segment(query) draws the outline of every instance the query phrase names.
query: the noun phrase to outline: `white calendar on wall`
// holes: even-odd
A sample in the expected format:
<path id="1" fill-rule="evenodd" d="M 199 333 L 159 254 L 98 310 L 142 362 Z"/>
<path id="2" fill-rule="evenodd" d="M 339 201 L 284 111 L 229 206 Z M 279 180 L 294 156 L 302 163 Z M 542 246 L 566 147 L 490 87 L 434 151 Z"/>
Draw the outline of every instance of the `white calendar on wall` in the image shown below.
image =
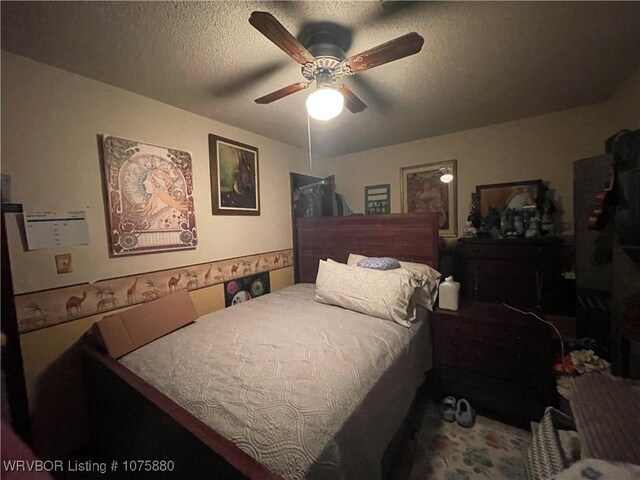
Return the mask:
<path id="1" fill-rule="evenodd" d="M 86 220 L 86 215 L 84 211 L 70 211 L 65 213 L 53 212 L 25 212 L 24 217 L 25 229 L 28 247 L 29 250 L 33 250 L 61 246 L 80 245 L 89 244 L 88 230 Z"/>

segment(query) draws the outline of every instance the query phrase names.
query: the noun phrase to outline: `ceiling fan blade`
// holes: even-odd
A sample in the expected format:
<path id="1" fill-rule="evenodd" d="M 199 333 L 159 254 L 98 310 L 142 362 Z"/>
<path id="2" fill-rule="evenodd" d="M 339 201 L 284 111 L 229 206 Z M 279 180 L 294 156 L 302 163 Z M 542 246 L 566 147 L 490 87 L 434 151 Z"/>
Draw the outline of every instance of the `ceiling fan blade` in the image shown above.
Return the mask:
<path id="1" fill-rule="evenodd" d="M 403 58 L 418 53 L 421 49 L 424 42 L 424 38 L 415 32 L 412 32 L 373 48 L 359 54 L 351 56 L 345 61 L 346 65 L 351 69 L 351 73 L 357 73 Z"/>
<path id="2" fill-rule="evenodd" d="M 268 94 L 255 100 L 256 103 L 261 104 L 268 104 L 292 94 L 305 89 L 309 86 L 310 83 L 304 82 L 298 82 L 285 87 Z"/>
<path id="3" fill-rule="evenodd" d="M 388 90 L 383 89 L 377 82 L 378 81 L 374 76 L 360 75 L 351 75 L 346 82 L 347 84 L 351 83 L 362 95 L 375 105 L 376 110 L 383 111 L 388 109 L 394 102 L 390 95 Z"/>
<path id="4" fill-rule="evenodd" d="M 400 10 L 409 6 L 410 5 L 416 3 L 413 1 L 395 0 L 391 1 L 383 0 L 380 3 L 381 9 L 382 7 L 383 14 L 389 14 Z"/>
<path id="5" fill-rule="evenodd" d="M 249 23 L 297 62 L 303 65 L 315 61 L 315 59 L 301 43 L 272 15 L 267 12 L 253 11 L 250 16 Z"/>
<path id="6" fill-rule="evenodd" d="M 350 110 L 353 113 L 359 113 L 365 110 L 367 106 L 348 86 L 344 85 L 337 85 L 337 87 L 342 94 L 344 98 L 346 108 Z"/>

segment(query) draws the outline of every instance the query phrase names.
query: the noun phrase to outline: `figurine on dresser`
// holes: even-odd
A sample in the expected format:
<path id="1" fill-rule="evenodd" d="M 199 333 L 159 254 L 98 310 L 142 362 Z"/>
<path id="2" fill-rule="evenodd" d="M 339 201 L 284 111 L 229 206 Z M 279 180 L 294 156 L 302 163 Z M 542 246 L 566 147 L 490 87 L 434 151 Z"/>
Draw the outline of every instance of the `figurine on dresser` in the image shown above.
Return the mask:
<path id="1" fill-rule="evenodd" d="M 463 238 L 475 238 L 478 236 L 478 232 L 471 219 L 471 215 L 469 215 L 468 219 L 463 228 L 462 235 Z"/>
<path id="2" fill-rule="evenodd" d="M 500 227 L 501 223 L 501 216 L 497 208 L 490 206 L 488 212 L 488 213 L 482 220 L 481 226 L 478 230 L 479 236 L 488 237 L 496 239 L 502 238 Z"/>
<path id="3" fill-rule="evenodd" d="M 540 220 L 538 215 L 530 218 L 529 227 L 525 234 L 525 238 L 529 239 L 540 238 L 540 225 L 539 227 Z"/>

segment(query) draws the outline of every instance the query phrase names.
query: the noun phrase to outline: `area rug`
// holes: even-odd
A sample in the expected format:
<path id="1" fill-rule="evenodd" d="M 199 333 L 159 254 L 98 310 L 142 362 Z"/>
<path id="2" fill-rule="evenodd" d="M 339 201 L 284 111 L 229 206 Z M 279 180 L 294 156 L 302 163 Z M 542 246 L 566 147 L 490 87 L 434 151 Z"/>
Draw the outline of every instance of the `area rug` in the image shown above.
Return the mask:
<path id="1" fill-rule="evenodd" d="M 525 480 L 526 476 L 524 464 L 527 450 L 531 441 L 531 434 L 525 431 L 481 416 L 477 417 L 474 428 L 464 428 L 455 423 L 444 422 L 439 415 L 438 405 L 429 403 L 424 406 L 424 411 L 418 432 L 414 439 L 412 464 L 408 478 L 412 480 Z"/>

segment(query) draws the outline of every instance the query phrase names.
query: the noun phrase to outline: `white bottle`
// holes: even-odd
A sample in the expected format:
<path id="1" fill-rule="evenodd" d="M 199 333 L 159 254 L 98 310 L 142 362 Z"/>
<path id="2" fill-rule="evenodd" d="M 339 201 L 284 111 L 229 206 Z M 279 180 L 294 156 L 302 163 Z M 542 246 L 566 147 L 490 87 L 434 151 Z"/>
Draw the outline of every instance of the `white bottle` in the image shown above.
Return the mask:
<path id="1" fill-rule="evenodd" d="M 458 310 L 459 306 L 459 298 L 460 284 L 454 281 L 453 276 L 446 277 L 445 281 L 439 285 L 439 308 L 450 310 Z"/>

